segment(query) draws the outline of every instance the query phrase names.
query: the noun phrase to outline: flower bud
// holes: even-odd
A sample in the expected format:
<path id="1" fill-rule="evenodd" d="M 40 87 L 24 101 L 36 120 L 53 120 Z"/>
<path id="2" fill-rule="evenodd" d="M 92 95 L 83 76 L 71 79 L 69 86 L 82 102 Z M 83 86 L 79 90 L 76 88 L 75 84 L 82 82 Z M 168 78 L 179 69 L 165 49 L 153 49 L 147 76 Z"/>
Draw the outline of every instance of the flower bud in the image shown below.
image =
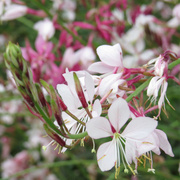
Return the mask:
<path id="1" fill-rule="evenodd" d="M 83 108 L 87 108 L 88 106 L 88 105 L 85 98 L 84 93 L 81 86 L 80 82 L 75 72 L 73 72 L 73 75 L 75 83 L 76 91 L 78 95 L 80 101 L 83 107 Z"/>
<path id="2" fill-rule="evenodd" d="M 64 140 L 51 129 L 49 128 L 47 124 L 45 124 L 43 125 L 46 132 L 50 137 L 63 147 L 66 145 Z"/>

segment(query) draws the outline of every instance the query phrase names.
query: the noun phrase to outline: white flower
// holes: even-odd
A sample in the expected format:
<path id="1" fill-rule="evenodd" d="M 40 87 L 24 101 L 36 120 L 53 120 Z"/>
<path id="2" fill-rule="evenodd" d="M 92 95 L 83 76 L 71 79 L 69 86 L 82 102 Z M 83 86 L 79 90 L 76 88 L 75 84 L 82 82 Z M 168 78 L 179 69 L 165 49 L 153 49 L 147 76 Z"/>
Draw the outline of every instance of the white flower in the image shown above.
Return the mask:
<path id="1" fill-rule="evenodd" d="M 52 21 L 51 21 L 47 18 L 43 20 L 38 22 L 34 25 L 34 29 L 37 30 L 39 35 L 43 37 L 44 40 L 47 40 L 51 38 L 55 33 L 55 29 Z"/>
<path id="2" fill-rule="evenodd" d="M 4 8 L 5 12 L 5 13 L 1 15 L 0 20 L 2 21 L 6 21 L 15 19 L 25 15 L 27 13 L 27 9 L 28 9 L 26 6 L 14 4 L 11 4 L 9 5 Z"/>
<path id="3" fill-rule="evenodd" d="M 97 53 L 101 61 L 102 62 L 96 62 L 89 66 L 88 70 L 93 72 L 102 73 L 107 73 L 112 72 L 115 68 L 119 68 L 121 70 L 123 68 L 122 59 L 122 50 L 119 44 L 117 44 L 112 46 L 110 45 L 102 45 L 97 48 Z"/>
<path id="4" fill-rule="evenodd" d="M 111 106 L 108 111 L 109 120 L 103 117 L 97 117 L 90 120 L 86 125 L 88 134 L 91 138 L 96 139 L 108 137 L 112 137 L 112 141 L 102 144 L 99 148 L 97 152 L 97 156 L 98 164 L 101 170 L 104 171 L 110 170 L 114 165 L 116 169 L 116 175 L 118 174 L 121 163 L 120 160 L 121 159 L 127 172 L 127 167 L 134 173 L 128 161 L 128 154 L 126 154 L 124 146 L 130 142 L 134 142 L 143 140 L 145 138 L 154 131 L 157 125 L 157 121 L 151 118 L 145 117 L 139 117 L 132 120 L 126 127 L 123 131 L 121 129 L 126 123 L 130 116 L 130 111 L 127 103 L 124 99 L 118 98 Z M 132 146 L 131 153 L 135 152 L 134 146 Z"/>

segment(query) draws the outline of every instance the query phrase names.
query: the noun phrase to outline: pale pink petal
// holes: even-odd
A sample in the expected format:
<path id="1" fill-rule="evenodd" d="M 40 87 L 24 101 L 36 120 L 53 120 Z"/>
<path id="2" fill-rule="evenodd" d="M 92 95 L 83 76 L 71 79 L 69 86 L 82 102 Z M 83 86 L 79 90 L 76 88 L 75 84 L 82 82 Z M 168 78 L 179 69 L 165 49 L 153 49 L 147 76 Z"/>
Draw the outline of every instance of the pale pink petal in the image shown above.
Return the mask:
<path id="1" fill-rule="evenodd" d="M 143 154 L 156 148 L 156 144 L 155 140 L 159 141 L 157 140 L 159 139 L 153 139 L 155 138 L 151 135 L 149 136 L 143 140 L 142 141 L 141 143 L 136 143 L 138 144 L 137 149 L 139 157 L 140 156 Z"/>
<path id="2" fill-rule="evenodd" d="M 166 134 L 162 131 L 158 129 L 155 130 L 155 131 L 159 139 L 160 145 L 159 146 L 164 152 L 170 156 L 174 157 L 174 155 L 172 151 L 172 148 L 167 138 Z"/>
<path id="3" fill-rule="evenodd" d="M 149 97 L 153 95 L 155 90 L 156 84 L 156 83 L 159 78 L 160 77 L 156 76 L 152 78 L 148 86 L 147 91 L 147 96 L 149 96 Z"/>
<path id="4" fill-rule="evenodd" d="M 153 132 L 157 125 L 158 124 L 157 121 L 151 118 L 147 117 L 138 117 L 138 118 L 131 120 L 131 121 L 127 126 L 121 135 L 124 137 L 136 140 L 140 140 L 145 138 Z"/>
<path id="5" fill-rule="evenodd" d="M 99 86 L 99 95 L 102 97 L 106 95 L 108 93 L 109 93 L 110 90 L 113 89 L 113 85 L 115 84 L 115 85 L 117 84 L 117 80 L 119 80 L 121 78 L 122 74 L 123 73 L 119 73 L 117 74 L 113 74 L 109 75 L 102 79 L 102 80 Z"/>
<path id="6" fill-rule="evenodd" d="M 96 117 L 87 122 L 86 127 L 88 134 L 91 138 L 96 139 L 112 136 L 113 136 L 113 135 L 109 121 L 106 118 L 102 117 Z"/>
<path id="7" fill-rule="evenodd" d="M 122 66 L 122 52 L 121 48 L 119 44 L 117 44 L 113 46 L 107 45 L 102 45 L 97 48 L 97 53 L 101 61 L 108 65 L 116 67 Z"/>
<path id="8" fill-rule="evenodd" d="M 99 99 L 96 99 L 93 105 L 93 109 L 92 113 L 93 117 L 97 117 L 101 115 L 102 111 L 101 103 L 100 103 Z"/>
<path id="9" fill-rule="evenodd" d="M 92 64 L 88 67 L 88 69 L 89 71 L 97 73 L 101 73 L 102 74 L 111 72 L 115 69 L 114 68 L 113 66 L 110 66 L 102 62 L 97 62 Z"/>
<path id="10" fill-rule="evenodd" d="M 95 93 L 94 87 L 94 83 L 93 79 L 90 74 L 86 72 L 85 77 L 85 83 L 87 94 L 89 99 L 87 99 L 91 101 L 90 102 L 91 104 Z"/>
<path id="11" fill-rule="evenodd" d="M 125 151 L 127 159 L 127 161 L 131 164 L 133 160 L 136 165 L 137 163 L 137 158 L 136 160 L 137 155 L 136 150 L 136 146 L 135 142 L 130 140 L 126 140 L 125 147 Z"/>
<path id="12" fill-rule="evenodd" d="M 108 112 L 108 116 L 111 123 L 117 132 L 119 132 L 120 128 L 126 123 L 130 116 L 130 111 L 127 103 L 124 99 L 120 98 L 119 97 L 116 101 L 115 100 L 109 109 Z"/>
<path id="13" fill-rule="evenodd" d="M 63 102 L 65 103 L 69 110 L 70 109 L 75 109 L 81 106 L 81 104 L 78 98 L 75 97 L 71 92 L 68 86 L 63 84 L 58 84 L 57 86 L 57 90 L 59 94 L 62 98 Z"/>
<path id="14" fill-rule="evenodd" d="M 162 86 L 162 90 L 160 98 L 158 102 L 158 104 L 159 110 L 161 108 L 164 102 L 164 97 L 165 97 L 168 85 L 169 84 L 165 81 Z"/>
<path id="15" fill-rule="evenodd" d="M 116 160 L 116 156 L 115 155 L 116 151 L 115 147 L 116 149 L 115 141 L 110 141 L 112 142 L 109 142 L 102 144 L 99 148 L 97 152 L 97 159 L 99 167 L 101 170 L 102 171 L 107 171 L 111 169 L 112 169 L 112 168 L 115 164 Z"/>

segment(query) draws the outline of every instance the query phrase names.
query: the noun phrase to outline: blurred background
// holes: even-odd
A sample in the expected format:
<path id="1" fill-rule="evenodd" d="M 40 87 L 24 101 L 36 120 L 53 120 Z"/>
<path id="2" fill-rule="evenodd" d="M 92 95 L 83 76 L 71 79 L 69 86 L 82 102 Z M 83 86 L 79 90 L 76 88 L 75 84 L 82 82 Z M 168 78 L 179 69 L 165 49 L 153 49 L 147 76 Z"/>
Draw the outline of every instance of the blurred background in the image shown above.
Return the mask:
<path id="1" fill-rule="evenodd" d="M 88 65 L 95 61 L 98 61 L 95 50 L 99 45 L 120 43 L 123 49 L 124 63 L 126 67 L 136 67 L 141 65 L 151 59 L 156 57 L 166 50 L 170 50 L 176 53 L 179 58 L 180 54 L 180 13 L 173 10 L 180 2 L 176 1 L 160 1 L 136 0 L 132 1 L 124 0 L 81 0 L 77 1 L 73 0 L 19 0 L 0 0 L 0 111 L 0 178 L 14 180 L 20 179 L 27 180 L 68 180 L 72 179 L 87 180 L 114 180 L 114 169 L 108 172 L 101 172 L 97 164 L 96 158 L 96 154 L 91 153 L 92 146 L 92 142 L 88 139 L 83 148 L 79 145 L 72 150 L 68 150 L 63 154 L 58 154 L 56 146 L 50 145 L 45 152 L 42 148 L 50 143 L 51 139 L 47 137 L 40 120 L 30 113 L 17 90 L 10 73 L 6 68 L 3 58 L 3 54 L 9 41 L 19 44 L 22 49 L 24 58 L 28 61 L 33 73 L 35 83 L 42 78 L 55 87 L 59 83 L 65 83 L 62 74 L 67 66 L 70 70 L 76 70 L 87 69 Z M 158 128 L 163 130 L 166 133 L 173 150 L 175 157 L 168 157 L 163 151 L 160 156 L 153 155 L 154 162 L 155 174 L 147 173 L 148 162 L 145 169 L 142 164 L 138 169 L 138 174 L 135 178 L 130 174 L 125 174 L 122 169 L 118 179 L 166 180 L 167 179 L 172 180 L 179 179 L 180 171 L 180 94 L 179 96 L 180 88 L 174 81 L 170 80 L 167 92 L 167 97 L 171 104 L 176 109 L 174 110 L 166 103 L 166 109 L 169 117 L 162 112 L 160 122 Z M 180 66 L 173 71 L 175 77 L 179 78 Z M 101 144 L 103 140 L 98 140 L 96 149 Z M 152 117 L 156 114 L 152 113 L 148 115 Z M 91 49 L 85 50 L 85 46 Z"/>

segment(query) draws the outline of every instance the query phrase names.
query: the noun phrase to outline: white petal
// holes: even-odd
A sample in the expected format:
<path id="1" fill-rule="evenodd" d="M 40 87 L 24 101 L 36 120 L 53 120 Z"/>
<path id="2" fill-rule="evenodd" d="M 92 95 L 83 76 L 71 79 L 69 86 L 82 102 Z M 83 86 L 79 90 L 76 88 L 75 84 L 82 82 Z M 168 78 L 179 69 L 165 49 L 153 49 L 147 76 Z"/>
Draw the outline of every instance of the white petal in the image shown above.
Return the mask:
<path id="1" fill-rule="evenodd" d="M 103 117 L 97 117 L 95 118 L 94 118 L 87 122 L 86 127 L 88 134 L 91 138 L 96 139 L 112 136 L 113 136 L 113 135 L 109 121 L 107 119 Z"/>
<path id="2" fill-rule="evenodd" d="M 110 66 L 102 62 L 96 62 L 92 64 L 88 67 L 88 69 L 89 71 L 97 73 L 101 73 L 102 74 L 112 72 L 114 68 L 113 66 Z"/>
<path id="3" fill-rule="evenodd" d="M 108 65 L 116 67 L 122 66 L 122 52 L 121 48 L 119 44 L 117 44 L 113 46 L 107 45 L 102 45 L 97 48 L 97 53 L 101 61 Z"/>
<path id="4" fill-rule="evenodd" d="M 172 151 L 172 148 L 168 140 L 166 135 L 163 131 L 156 129 L 155 131 L 158 136 L 160 144 L 160 146 L 159 146 L 164 152 L 170 156 L 174 157 L 174 155 Z"/>
<path id="5" fill-rule="evenodd" d="M 127 161 L 131 164 L 133 160 L 136 165 L 137 163 L 137 161 L 136 156 L 137 158 L 136 150 L 136 146 L 135 142 L 130 140 L 126 140 L 125 147 L 125 151 L 127 159 Z"/>
<path id="6" fill-rule="evenodd" d="M 102 111 L 102 109 L 99 99 L 96 99 L 93 105 L 93 109 L 92 113 L 93 117 L 97 117 L 101 115 Z M 94 115 L 93 116 L 93 114 L 94 114 Z"/>
<path id="7" fill-rule="evenodd" d="M 115 141 L 110 141 L 112 142 L 109 142 L 102 144 L 99 148 L 97 152 L 97 158 L 98 164 L 102 172 L 103 171 L 107 171 L 111 169 L 112 169 L 112 168 L 115 164 L 116 160 L 115 156 L 116 150 Z"/>
<path id="8" fill-rule="evenodd" d="M 112 88 L 113 90 L 113 87 L 112 87 L 114 83 L 116 83 L 117 80 L 120 79 L 121 75 L 122 77 L 122 73 L 117 73 L 119 74 L 113 74 L 106 76 L 108 77 L 103 78 L 99 86 L 99 95 L 102 97 L 106 95 Z"/>
<path id="9" fill-rule="evenodd" d="M 89 99 L 87 99 L 91 101 L 90 102 L 91 104 L 94 96 L 95 91 L 94 88 L 94 83 L 93 79 L 90 74 L 86 72 L 85 77 L 85 83 L 87 94 Z"/>
<path id="10" fill-rule="evenodd" d="M 158 102 L 158 106 L 160 110 L 164 102 L 164 97 L 165 97 L 168 85 L 169 84 L 165 81 L 163 84 L 162 88 L 162 92 L 160 98 Z"/>
<path id="11" fill-rule="evenodd" d="M 153 95 L 156 87 L 156 83 L 159 77 L 157 76 L 156 76 L 152 78 L 148 86 L 147 91 L 147 96 L 149 96 L 149 97 Z"/>
<path id="12" fill-rule="evenodd" d="M 120 129 L 125 123 L 126 123 L 130 116 L 130 111 L 127 103 L 124 99 L 120 98 L 117 99 L 117 100 L 113 102 L 113 103 L 109 109 L 108 112 L 108 116 L 111 123 L 116 130 L 118 133 Z"/>
<path id="13" fill-rule="evenodd" d="M 136 140 L 140 140 L 145 138 L 153 132 L 157 125 L 158 124 L 157 121 L 151 118 L 147 117 L 138 117 L 138 118 L 131 120 L 131 121 L 127 126 L 123 132 L 122 135 L 123 136 L 127 138 L 133 139 Z"/>
<path id="14" fill-rule="evenodd" d="M 79 99 L 76 98 L 71 92 L 68 86 L 63 84 L 58 84 L 57 86 L 57 90 L 59 94 L 62 98 L 62 99 L 66 106 L 70 109 L 75 109 L 79 107 L 80 107 L 81 103 L 80 104 Z"/>

